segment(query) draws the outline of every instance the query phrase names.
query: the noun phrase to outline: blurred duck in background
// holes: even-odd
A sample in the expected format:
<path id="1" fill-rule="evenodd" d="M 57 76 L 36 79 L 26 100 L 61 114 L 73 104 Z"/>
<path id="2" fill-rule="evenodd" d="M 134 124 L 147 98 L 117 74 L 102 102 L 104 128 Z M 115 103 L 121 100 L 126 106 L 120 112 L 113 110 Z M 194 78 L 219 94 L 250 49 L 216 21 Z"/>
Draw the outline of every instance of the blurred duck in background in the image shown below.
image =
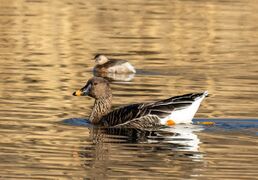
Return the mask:
<path id="1" fill-rule="evenodd" d="M 117 73 L 127 74 L 136 73 L 136 71 L 134 67 L 126 60 L 118 59 L 109 59 L 105 56 L 101 54 L 97 54 L 94 58 L 96 64 L 93 70 L 95 72 L 115 73 Z"/>
<path id="2" fill-rule="evenodd" d="M 110 59 L 105 56 L 101 54 L 97 54 L 94 58 L 96 64 L 93 70 L 94 76 L 101 77 L 102 77 L 108 80 L 109 81 L 130 81 L 133 79 L 136 72 L 135 68 L 126 60 L 118 59 Z"/>

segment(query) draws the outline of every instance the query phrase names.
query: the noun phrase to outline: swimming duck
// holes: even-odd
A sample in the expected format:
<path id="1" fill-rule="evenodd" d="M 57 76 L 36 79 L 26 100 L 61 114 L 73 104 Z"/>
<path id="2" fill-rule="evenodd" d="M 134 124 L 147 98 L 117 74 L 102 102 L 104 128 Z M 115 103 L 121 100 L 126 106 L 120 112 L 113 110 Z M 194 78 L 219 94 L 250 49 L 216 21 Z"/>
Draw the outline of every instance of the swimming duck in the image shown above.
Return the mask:
<path id="1" fill-rule="evenodd" d="M 73 93 L 74 96 L 89 96 L 95 99 L 94 105 L 89 119 L 94 125 L 98 125 L 106 127 L 127 127 L 140 129 L 153 128 L 160 126 L 167 125 L 169 126 L 181 123 L 191 123 L 193 118 L 199 107 L 202 100 L 208 95 L 207 91 L 200 93 L 195 93 L 187 94 L 179 96 L 171 97 L 170 98 L 149 103 L 139 103 L 133 104 L 118 108 L 112 111 L 111 110 L 112 92 L 108 81 L 103 78 L 99 77 L 94 77 L 89 79 L 84 87 L 78 90 Z"/>
<path id="2" fill-rule="evenodd" d="M 111 73 L 136 73 L 136 71 L 135 69 L 128 61 L 119 59 L 109 59 L 105 56 L 101 54 L 97 54 L 94 58 L 96 65 L 93 70 L 94 72 Z"/>

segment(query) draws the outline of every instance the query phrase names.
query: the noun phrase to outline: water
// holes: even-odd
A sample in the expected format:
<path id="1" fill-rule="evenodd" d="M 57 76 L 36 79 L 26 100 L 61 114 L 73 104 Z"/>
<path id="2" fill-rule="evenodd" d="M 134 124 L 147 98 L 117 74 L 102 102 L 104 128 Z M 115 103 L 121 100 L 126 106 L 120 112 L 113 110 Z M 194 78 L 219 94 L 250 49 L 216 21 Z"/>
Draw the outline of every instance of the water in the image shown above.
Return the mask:
<path id="1" fill-rule="evenodd" d="M 258 62 L 257 21 L 258 4 L 251 0 L 239 1 L 177 1 L 133 0 L 129 2 L 112 0 L 108 1 L 76 0 L 50 1 L 46 0 L 8 1 L 3 0 L 0 4 L 0 123 L 0 179 L 118 179 L 123 178 L 140 179 L 256 179 L 258 175 L 257 137 L 258 121 L 257 103 L 258 99 Z M 147 102 L 180 94 L 208 90 L 211 96 L 204 101 L 197 114 L 193 125 L 181 125 L 152 132 L 141 132 L 133 130 L 95 129 L 81 118 L 87 118 L 90 113 L 93 103 L 92 99 L 71 96 L 72 92 L 83 85 L 92 75 L 93 58 L 98 52 L 114 58 L 128 59 L 136 68 L 138 73 L 133 77 L 115 77 L 119 80 L 112 82 L 114 107 L 137 102 Z M 212 126 L 198 124 L 199 121 L 212 121 L 216 124 Z"/>

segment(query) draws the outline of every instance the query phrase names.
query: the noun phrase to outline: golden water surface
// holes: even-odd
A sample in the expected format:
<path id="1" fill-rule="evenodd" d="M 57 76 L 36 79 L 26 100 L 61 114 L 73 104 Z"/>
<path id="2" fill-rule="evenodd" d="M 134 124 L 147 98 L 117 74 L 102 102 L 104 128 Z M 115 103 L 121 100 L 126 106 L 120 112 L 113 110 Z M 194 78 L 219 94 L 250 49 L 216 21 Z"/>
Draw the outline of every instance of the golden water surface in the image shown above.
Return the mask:
<path id="1" fill-rule="evenodd" d="M 0 0 L 0 7 L 0 170 L 0 179 L 143 179 L 254 179 L 258 177 L 258 143 L 257 139 L 258 117 L 258 0 L 252 0 L 172 0 L 131 0 L 127 1 L 115 0 Z M 83 86 L 92 75 L 93 57 L 98 53 L 103 53 L 109 57 L 127 59 L 136 67 L 137 73 L 133 76 L 123 78 L 112 82 L 114 106 L 151 101 L 185 93 L 208 90 L 211 95 L 202 104 L 195 118 L 218 121 L 216 126 L 181 125 L 156 132 L 140 132 L 133 130 L 99 130 L 83 126 L 65 125 L 61 123 L 64 119 L 79 118 L 87 118 L 91 111 L 93 100 L 87 97 L 73 97 L 71 92 Z"/>

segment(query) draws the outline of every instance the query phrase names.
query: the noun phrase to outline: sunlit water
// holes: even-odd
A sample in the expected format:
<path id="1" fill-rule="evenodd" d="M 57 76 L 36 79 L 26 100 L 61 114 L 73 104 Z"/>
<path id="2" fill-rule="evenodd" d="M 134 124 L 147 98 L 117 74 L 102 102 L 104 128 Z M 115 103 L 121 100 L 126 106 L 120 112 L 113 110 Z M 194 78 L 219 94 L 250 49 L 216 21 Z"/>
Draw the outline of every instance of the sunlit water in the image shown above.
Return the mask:
<path id="1" fill-rule="evenodd" d="M 153 0 L 111 1 L 75 0 L 50 1 L 46 0 L 9 1 L 3 0 L 0 4 L 0 148 L 0 179 L 116 179 L 127 178 L 138 179 L 142 178 L 151 179 L 256 179 L 258 175 L 258 109 L 258 74 L 258 3 L 252 0 L 232 1 L 161 1 Z M 96 129 L 86 122 L 94 101 L 87 97 L 73 97 L 72 92 L 83 85 L 92 75 L 93 58 L 98 52 L 114 58 L 128 59 L 137 69 L 137 75 L 126 77 L 108 77 L 117 79 L 112 84 L 114 107 L 137 102 L 147 102 L 185 93 L 208 90 L 211 95 L 202 104 L 192 125 L 180 125 L 155 131 L 138 131 L 130 129 Z M 199 121 L 213 121 L 215 125 L 200 125 Z"/>

